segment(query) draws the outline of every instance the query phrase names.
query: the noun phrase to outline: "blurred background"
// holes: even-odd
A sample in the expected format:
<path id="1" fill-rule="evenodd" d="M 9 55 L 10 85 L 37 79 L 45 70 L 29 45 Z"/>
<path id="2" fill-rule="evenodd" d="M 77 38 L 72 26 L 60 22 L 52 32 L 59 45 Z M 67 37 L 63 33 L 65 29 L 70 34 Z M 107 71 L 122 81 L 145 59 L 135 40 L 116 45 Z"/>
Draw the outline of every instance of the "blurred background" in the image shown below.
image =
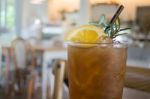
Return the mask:
<path id="1" fill-rule="evenodd" d="M 123 4 L 125 8 L 120 16 L 121 23 L 121 27 L 129 27 L 132 29 L 125 32 L 129 33 L 127 35 L 116 37 L 119 41 L 127 43 L 129 47 L 128 49 L 127 70 L 126 75 L 125 86 L 123 95 L 123 99 L 150 99 L 150 0 L 0 0 L 0 99 L 51 99 L 55 97 L 55 93 L 59 93 L 58 90 L 62 90 L 60 87 L 56 88 L 53 86 L 57 86 L 57 69 L 59 72 L 56 62 L 61 64 L 60 60 L 64 62 L 67 58 L 67 54 L 66 45 L 64 42 L 64 36 L 66 32 L 76 27 L 81 25 L 86 24 L 90 21 L 94 21 L 98 20 L 100 16 L 105 14 L 106 18 L 110 20 L 116 11 L 118 7 L 118 5 Z M 68 93 L 68 83 L 67 74 L 65 70 L 65 76 L 61 79 L 58 77 L 59 84 L 63 79 L 65 88 L 60 93 L 64 96 L 58 99 L 67 99 Z M 56 71 L 54 73 L 51 71 Z"/>

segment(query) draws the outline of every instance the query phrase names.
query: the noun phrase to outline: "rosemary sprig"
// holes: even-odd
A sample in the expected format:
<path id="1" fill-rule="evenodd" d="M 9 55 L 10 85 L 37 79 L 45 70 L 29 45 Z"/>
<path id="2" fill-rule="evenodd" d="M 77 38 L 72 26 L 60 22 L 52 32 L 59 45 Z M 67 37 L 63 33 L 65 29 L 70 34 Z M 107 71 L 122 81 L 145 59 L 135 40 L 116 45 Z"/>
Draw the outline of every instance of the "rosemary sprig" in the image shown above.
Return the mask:
<path id="1" fill-rule="evenodd" d="M 109 32 L 110 36 L 108 37 L 113 38 L 114 38 L 121 35 L 128 34 L 126 33 L 120 33 L 121 31 L 125 31 L 131 29 L 129 28 L 125 28 L 121 29 L 120 25 L 120 21 L 119 16 L 116 21 L 114 23 L 109 25 L 108 27 L 109 28 L 104 31 L 108 34 Z M 109 30 L 109 31 L 108 32 L 108 30 Z"/>
<path id="2" fill-rule="evenodd" d="M 120 25 L 120 21 L 119 16 L 122 11 L 124 8 L 123 4 L 122 6 L 121 4 L 118 9 L 114 15 L 109 23 L 108 22 L 106 19 L 106 18 L 103 14 L 100 18 L 99 21 L 95 22 L 90 22 L 90 24 L 103 28 L 105 33 L 106 33 L 108 37 L 112 38 L 112 39 L 118 36 L 126 34 L 127 33 L 121 33 L 119 32 L 124 31 L 129 29 L 131 28 L 127 28 L 121 29 Z"/>
<path id="3" fill-rule="evenodd" d="M 90 24 L 95 25 L 95 26 L 103 28 L 105 33 L 109 36 L 108 37 L 112 38 L 112 39 L 117 37 L 118 36 L 123 35 L 128 33 L 119 33 L 122 31 L 128 30 L 131 28 L 121 28 L 120 25 L 120 21 L 119 16 L 114 23 L 110 24 L 108 23 L 105 16 L 103 15 L 102 15 L 99 20 L 100 21 L 94 22 L 90 22 Z"/>
<path id="4" fill-rule="evenodd" d="M 125 29 L 120 29 L 120 31 L 130 30 L 132 28 L 123 28 Z"/>

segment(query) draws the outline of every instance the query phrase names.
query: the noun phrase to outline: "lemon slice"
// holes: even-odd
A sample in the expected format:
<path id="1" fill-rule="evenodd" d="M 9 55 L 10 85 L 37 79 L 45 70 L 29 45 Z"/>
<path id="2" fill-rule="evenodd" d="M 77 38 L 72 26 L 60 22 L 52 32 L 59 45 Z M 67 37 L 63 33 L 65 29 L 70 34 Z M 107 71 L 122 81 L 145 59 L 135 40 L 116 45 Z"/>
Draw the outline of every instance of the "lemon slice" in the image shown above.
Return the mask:
<path id="1" fill-rule="evenodd" d="M 101 41 L 102 39 L 106 37 L 106 35 L 103 30 L 103 29 L 100 28 L 93 25 L 85 25 L 83 26 L 82 26 L 67 33 L 65 37 L 65 40 L 68 41 L 74 42 L 85 43 L 97 43 Z"/>

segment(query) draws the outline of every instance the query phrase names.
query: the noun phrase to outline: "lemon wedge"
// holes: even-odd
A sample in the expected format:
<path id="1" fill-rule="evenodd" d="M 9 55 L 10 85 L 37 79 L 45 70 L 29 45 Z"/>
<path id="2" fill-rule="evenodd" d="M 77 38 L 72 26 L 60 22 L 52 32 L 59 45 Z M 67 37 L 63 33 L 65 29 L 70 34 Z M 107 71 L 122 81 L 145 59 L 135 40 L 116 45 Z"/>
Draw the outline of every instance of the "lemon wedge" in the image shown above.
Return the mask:
<path id="1" fill-rule="evenodd" d="M 106 37 L 106 35 L 103 30 L 104 29 L 102 29 L 99 27 L 97 27 L 93 25 L 86 25 L 82 26 L 71 31 L 66 34 L 65 39 L 67 41 L 75 42 L 84 43 L 98 43 L 99 42 Z"/>

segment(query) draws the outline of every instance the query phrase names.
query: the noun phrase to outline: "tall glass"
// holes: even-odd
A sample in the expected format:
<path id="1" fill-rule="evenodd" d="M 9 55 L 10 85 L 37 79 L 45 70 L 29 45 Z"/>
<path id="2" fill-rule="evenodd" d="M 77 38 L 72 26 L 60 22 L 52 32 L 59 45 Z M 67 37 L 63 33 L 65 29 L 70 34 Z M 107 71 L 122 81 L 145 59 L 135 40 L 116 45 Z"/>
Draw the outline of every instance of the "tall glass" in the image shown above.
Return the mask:
<path id="1" fill-rule="evenodd" d="M 88 44 L 74 43 L 70 43 L 68 46 L 68 61 L 69 81 L 70 99 L 122 99 L 123 88 L 126 64 L 127 53 L 127 49 L 126 45 L 118 43 L 108 44 Z"/>

